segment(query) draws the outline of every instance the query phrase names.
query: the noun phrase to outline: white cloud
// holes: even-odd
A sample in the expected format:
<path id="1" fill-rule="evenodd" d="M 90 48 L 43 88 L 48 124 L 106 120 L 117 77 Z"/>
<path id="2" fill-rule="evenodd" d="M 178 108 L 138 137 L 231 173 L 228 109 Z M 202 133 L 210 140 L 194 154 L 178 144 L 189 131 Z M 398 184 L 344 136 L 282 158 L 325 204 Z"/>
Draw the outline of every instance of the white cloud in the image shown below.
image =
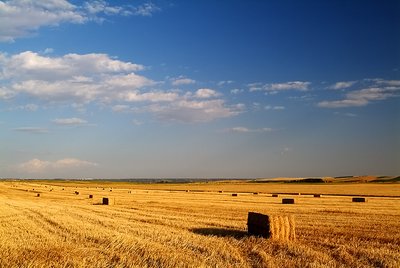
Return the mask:
<path id="1" fill-rule="evenodd" d="M 368 101 L 364 99 L 353 100 L 349 99 L 343 99 L 345 100 L 329 101 L 322 101 L 318 103 L 318 107 L 325 108 L 334 108 L 353 107 L 357 107 L 364 106 L 368 104 Z"/>
<path id="2" fill-rule="evenodd" d="M 1 99 L 5 100 L 13 98 L 15 95 L 16 94 L 12 91 L 6 88 L 4 88 L 0 87 L 0 101 Z M 0 77 L 1 79 L 1 75 Z"/>
<path id="3" fill-rule="evenodd" d="M 287 109 L 283 106 L 274 106 L 268 105 L 264 107 L 266 110 L 284 110 Z"/>
<path id="4" fill-rule="evenodd" d="M 125 105 L 119 104 L 118 105 L 114 105 L 112 108 L 112 111 L 117 112 L 128 112 L 130 110 L 130 106 L 129 105 Z"/>
<path id="5" fill-rule="evenodd" d="M 242 89 L 236 89 L 238 88 L 230 90 L 230 93 L 233 94 L 237 95 L 238 94 L 244 92 L 244 90 Z"/>
<path id="6" fill-rule="evenodd" d="M 37 111 L 39 108 L 39 106 L 35 104 L 29 103 L 31 104 L 21 105 L 17 106 L 9 109 L 9 111 L 20 110 L 26 111 L 33 112 Z"/>
<path id="7" fill-rule="evenodd" d="M 336 112 L 333 114 L 337 115 L 349 117 L 356 117 L 359 115 L 352 113 L 344 113 Z"/>
<path id="8" fill-rule="evenodd" d="M 83 6 L 86 11 L 90 14 L 94 15 L 95 14 L 103 13 L 109 15 L 113 15 L 121 13 L 124 11 L 126 12 L 123 7 L 117 6 L 111 6 L 105 1 L 101 0 L 97 0 L 95 1 L 85 2 Z"/>
<path id="9" fill-rule="evenodd" d="M 203 89 L 198 89 L 195 93 L 195 97 L 200 98 L 209 98 L 216 97 L 220 95 L 220 93 L 219 93 L 214 90 L 206 88 L 201 88 Z"/>
<path id="10" fill-rule="evenodd" d="M 38 173 L 42 172 L 51 166 L 51 162 L 47 161 L 43 161 L 35 158 L 24 163 L 22 163 L 18 166 L 21 171 L 23 171 L 31 173 Z"/>
<path id="11" fill-rule="evenodd" d="M 134 13 L 135 15 L 146 16 L 151 16 L 155 13 L 161 11 L 161 9 L 157 6 L 152 3 L 145 3 L 135 8 L 134 9 Z"/>
<path id="12" fill-rule="evenodd" d="M 64 22 L 75 23 L 83 23 L 87 20 L 84 14 L 81 14 L 76 6 L 64 0 L 43 0 L 39 1 L 31 0 L 11 0 L 9 1 L 0 1 L 0 41 L 7 42 L 13 41 L 17 38 L 31 34 L 41 27 L 46 26 L 54 26 Z"/>
<path id="13" fill-rule="evenodd" d="M 337 90 L 341 89 L 345 89 L 350 87 L 354 85 L 357 81 L 345 81 L 341 82 L 337 82 L 329 87 L 331 89 Z"/>
<path id="14" fill-rule="evenodd" d="M 327 101 L 322 101 L 317 104 L 318 107 L 325 108 L 333 108 L 354 107 L 358 107 L 365 106 L 374 101 L 379 101 L 387 99 L 393 97 L 399 96 L 400 90 L 400 86 L 398 86 L 396 86 L 398 81 L 400 85 L 400 81 L 394 80 L 386 81 L 382 80 L 374 84 L 370 87 L 358 90 L 354 90 L 349 92 L 345 94 L 345 98 L 341 100 Z"/>
<path id="15" fill-rule="evenodd" d="M 143 123 L 143 122 L 137 119 L 133 119 L 132 122 L 133 125 L 138 126 L 142 125 Z"/>
<path id="16" fill-rule="evenodd" d="M 373 81 L 380 85 L 396 87 L 400 87 L 400 80 L 392 80 L 376 79 L 372 79 L 372 81 Z"/>
<path id="17" fill-rule="evenodd" d="M 263 84 L 258 82 L 256 83 L 251 83 L 247 85 L 249 89 L 250 92 L 259 91 L 266 91 L 270 94 L 275 94 L 281 91 L 289 90 L 293 90 L 306 91 L 308 90 L 310 85 L 311 85 L 311 82 L 299 81 L 292 81 L 290 82 L 277 83 L 273 83 Z"/>
<path id="18" fill-rule="evenodd" d="M 19 170 L 24 172 L 31 173 L 40 173 L 52 170 L 66 169 L 70 169 L 82 167 L 94 167 L 98 165 L 97 163 L 89 162 L 90 161 L 81 160 L 74 158 L 66 158 L 55 161 L 54 162 L 42 160 L 36 158 L 23 163 L 18 165 Z"/>
<path id="19" fill-rule="evenodd" d="M 206 122 L 221 118 L 231 117 L 237 115 L 242 112 L 244 108 L 243 105 L 239 104 L 232 106 L 227 106 L 224 101 L 220 99 L 210 100 L 201 100 L 203 101 L 189 100 L 181 99 L 181 100 L 174 102 L 169 103 L 165 105 L 157 104 L 150 106 L 149 109 L 158 119 L 168 121 L 174 121 L 187 123 Z"/>
<path id="20" fill-rule="evenodd" d="M 52 48 L 46 48 L 43 52 L 43 54 L 50 54 L 54 52 L 54 49 Z"/>
<path id="21" fill-rule="evenodd" d="M 74 158 L 63 158 L 65 159 L 58 160 L 56 161 L 52 164 L 54 168 L 68 168 L 73 167 L 98 166 L 98 164 L 96 163 L 91 162 Z"/>
<path id="22" fill-rule="evenodd" d="M 221 86 L 228 85 L 234 83 L 234 81 L 230 80 L 226 80 L 224 81 L 220 81 L 216 84 L 219 86 Z"/>
<path id="23" fill-rule="evenodd" d="M 34 104 L 27 104 L 24 106 L 24 110 L 31 111 L 37 111 L 39 107 L 38 105 Z"/>
<path id="24" fill-rule="evenodd" d="M 75 118 L 76 117 L 72 118 L 58 118 L 53 120 L 52 122 L 58 125 L 69 126 L 78 126 L 85 125 L 88 123 L 87 121 L 80 118 Z"/>
<path id="25" fill-rule="evenodd" d="M 264 87 L 265 90 L 270 91 L 274 91 L 291 90 L 295 90 L 306 91 L 311 83 L 309 82 L 298 81 L 294 81 L 292 82 L 278 83 L 266 84 Z"/>
<path id="26" fill-rule="evenodd" d="M 280 154 L 283 155 L 287 154 L 292 151 L 292 148 L 286 147 L 285 147 L 281 150 Z"/>
<path id="27" fill-rule="evenodd" d="M 20 128 L 15 128 L 12 130 L 19 132 L 32 133 L 36 133 L 41 134 L 46 133 L 49 131 L 45 128 L 37 127 L 18 127 Z"/>
<path id="28" fill-rule="evenodd" d="M 188 78 L 180 77 L 179 78 L 175 78 L 171 79 L 171 84 L 175 86 L 187 85 L 196 83 L 196 81 L 192 79 Z"/>
<path id="29" fill-rule="evenodd" d="M 4 79 L 5 83 L 0 90 L 0 97 L 4 99 L 16 98 L 16 100 L 28 98 L 51 104 L 64 104 L 71 105 L 80 111 L 84 111 L 84 107 L 92 102 L 105 106 L 109 106 L 114 112 L 148 112 L 160 119 L 185 122 L 204 122 L 236 115 L 243 111 L 244 105 L 227 105 L 219 93 L 212 89 L 202 88 L 193 93 L 179 90 L 163 90 L 156 88 L 165 83 L 155 81 L 135 73 L 145 68 L 141 65 L 112 58 L 105 54 L 69 54 L 62 56 L 41 55 L 30 51 L 26 51 L 18 54 L 9 56 L 4 54 L 0 54 L 0 74 Z M 182 84 L 195 82 L 187 78 L 180 77 L 176 79 L 172 79 L 172 83 Z M 76 121 L 71 122 L 58 120 L 53 123 L 68 125 L 75 125 L 83 123 Z"/>
<path id="30" fill-rule="evenodd" d="M 261 128 L 253 129 L 245 127 L 237 126 L 239 127 L 236 127 L 224 129 L 224 132 L 228 132 L 243 133 L 254 133 L 271 132 L 275 130 L 271 128 Z"/>
<path id="31" fill-rule="evenodd" d="M 63 23 L 83 24 L 91 21 L 102 22 L 109 16 L 113 16 L 117 15 L 126 16 L 134 15 L 139 16 L 150 16 L 161 9 L 152 3 L 145 3 L 136 7 L 131 5 L 119 6 L 111 6 L 108 2 L 101 0 L 84 2 L 81 6 L 73 4 L 66 0 L 11 0 L 7 1 L 0 1 L 0 42 L 11 42 L 18 38 L 27 36 L 37 32 L 40 28 L 48 26 L 57 26 Z"/>
<path id="32" fill-rule="evenodd" d="M 104 101 L 114 100 L 118 96 L 122 97 L 128 92 L 156 84 L 155 82 L 143 76 L 134 73 L 145 68 L 141 65 L 110 58 L 107 54 L 69 54 L 59 57 L 43 56 L 30 51 L 26 51 L 12 56 L 1 55 L 0 64 L 0 72 L 5 80 L 9 81 L 9 85 L 4 85 L 0 90 L 0 97 L 5 98 L 10 98 L 18 93 L 32 96 L 42 100 L 53 101 L 61 101 L 79 103 L 87 103 L 95 100 Z"/>

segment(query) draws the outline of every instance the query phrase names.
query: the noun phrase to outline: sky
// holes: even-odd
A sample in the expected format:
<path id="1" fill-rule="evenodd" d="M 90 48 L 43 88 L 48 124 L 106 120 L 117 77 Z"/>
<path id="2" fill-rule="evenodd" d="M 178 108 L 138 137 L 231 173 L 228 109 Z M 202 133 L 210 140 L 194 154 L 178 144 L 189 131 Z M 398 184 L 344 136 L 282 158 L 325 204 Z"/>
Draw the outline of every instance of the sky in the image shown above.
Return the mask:
<path id="1" fill-rule="evenodd" d="M 365 1 L 227 0 L 215 1 L 153 0 L 86 1 L 64 0 L 2 0 L 0 4 L 0 177 L 45 178 L 242 178 L 369 175 L 400 175 L 400 1 Z"/>

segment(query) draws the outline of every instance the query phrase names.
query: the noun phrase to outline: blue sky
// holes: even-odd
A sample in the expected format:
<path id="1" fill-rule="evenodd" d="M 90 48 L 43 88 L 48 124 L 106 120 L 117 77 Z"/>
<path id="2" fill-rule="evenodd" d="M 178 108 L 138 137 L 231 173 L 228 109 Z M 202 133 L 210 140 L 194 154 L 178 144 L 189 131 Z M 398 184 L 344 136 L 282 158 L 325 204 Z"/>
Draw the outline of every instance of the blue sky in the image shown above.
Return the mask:
<path id="1" fill-rule="evenodd" d="M 331 176 L 373 174 L 378 175 L 395 175 L 400 173 L 400 5 L 397 1 L 124 1 L 9 0 L 0 2 L 0 177 L 48 178 L 63 177 L 123 178 L 222 177 Z"/>

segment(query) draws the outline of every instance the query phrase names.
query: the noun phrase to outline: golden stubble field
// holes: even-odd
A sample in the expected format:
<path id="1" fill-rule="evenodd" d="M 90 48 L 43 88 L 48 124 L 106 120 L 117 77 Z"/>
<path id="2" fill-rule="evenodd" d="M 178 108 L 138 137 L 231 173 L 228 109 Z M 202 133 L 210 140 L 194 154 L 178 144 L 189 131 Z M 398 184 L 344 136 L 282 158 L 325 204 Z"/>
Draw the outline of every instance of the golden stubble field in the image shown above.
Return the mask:
<path id="1" fill-rule="evenodd" d="M 389 197 L 400 194 L 400 184 L 342 184 L 320 185 L 230 183 L 186 184 L 143 184 L 90 182 L 2 181 L 0 185 L 0 267 L 400 267 L 400 198 Z M 247 235 L 246 221 L 249 210 L 271 215 L 291 215 L 295 217 L 297 240 L 289 242 L 271 240 Z M 351 203 L 351 196 L 331 196 L 323 194 L 339 194 L 380 195 L 386 197 L 368 197 L 366 203 Z M 116 201 L 112 206 L 99 205 L 102 197 L 110 197 Z M 281 204 L 281 197 L 293 197 L 297 202 L 293 205 Z M 303 193 L 299 196 L 283 195 L 271 197 L 272 192 Z M 305 193 L 322 193 L 321 199 Z M 237 197 L 230 196 L 232 192 L 238 193 Z M 89 194 L 93 195 L 94 199 L 89 199 Z M 251 192 L 260 192 L 256 196 Z"/>

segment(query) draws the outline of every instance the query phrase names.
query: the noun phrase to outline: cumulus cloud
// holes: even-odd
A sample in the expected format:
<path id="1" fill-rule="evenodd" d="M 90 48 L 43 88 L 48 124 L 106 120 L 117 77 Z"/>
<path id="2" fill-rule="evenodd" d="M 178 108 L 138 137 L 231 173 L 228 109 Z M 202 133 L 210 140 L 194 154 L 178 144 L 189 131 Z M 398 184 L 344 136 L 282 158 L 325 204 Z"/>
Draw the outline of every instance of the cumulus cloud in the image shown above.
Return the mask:
<path id="1" fill-rule="evenodd" d="M 63 23 L 83 24 L 92 21 L 102 22 L 109 16 L 121 15 L 126 16 L 134 15 L 139 16 L 150 16 L 161 9 L 152 3 L 145 3 L 135 7 L 130 5 L 120 6 L 114 6 L 103 0 L 91 1 L 84 2 L 81 6 L 70 3 L 72 1 L 62 0 L 10 0 L 6 1 L 0 1 L 0 42 L 11 42 L 18 38 L 27 36 L 37 32 L 41 27 L 52 26 L 57 26 Z"/>
<path id="2" fill-rule="evenodd" d="M 337 90 L 341 89 L 345 89 L 350 87 L 354 85 L 357 81 L 345 81 L 341 82 L 337 82 L 329 87 L 331 89 Z"/>
<path id="3" fill-rule="evenodd" d="M 393 97 L 399 96 L 400 90 L 400 80 L 375 80 L 369 87 L 361 89 L 351 91 L 346 93 L 343 99 L 339 100 L 320 101 L 316 106 L 323 108 L 335 108 L 354 107 L 358 107 L 365 106 L 371 103 L 371 102 L 384 100 Z"/>
<path id="4" fill-rule="evenodd" d="M 18 165 L 19 170 L 24 172 L 31 173 L 40 173 L 52 170 L 69 169 L 84 167 L 95 167 L 99 164 L 91 162 L 74 158 L 66 158 L 55 161 L 54 162 L 50 161 L 42 160 L 35 158 L 33 159 Z"/>
<path id="5" fill-rule="evenodd" d="M 10 83 L 0 88 L 0 95 L 3 98 L 10 98 L 16 94 L 21 93 L 35 97 L 39 99 L 50 101 L 62 101 L 78 103 L 87 103 L 95 100 L 106 101 L 113 100 L 118 96 L 122 98 L 131 91 L 156 84 L 155 82 L 134 72 L 143 70 L 144 66 L 111 58 L 111 57 L 105 54 L 69 54 L 59 57 L 44 56 L 34 52 L 28 51 L 11 56 L 1 55 L 0 66 L 0 75 Z"/>
<path id="6" fill-rule="evenodd" d="M 25 36 L 34 32 L 41 27 L 46 26 L 54 26 L 64 22 L 75 23 L 83 23 L 87 20 L 84 14 L 81 13 L 76 6 L 64 0 L 43 0 L 39 1 L 31 0 L 27 0 L 23 1 L 19 0 L 11 0 L 9 1 L 0 1 L 0 42 L 8 42 L 13 41 L 17 38 Z"/>
<path id="7" fill-rule="evenodd" d="M 58 118 L 53 120 L 52 122 L 58 125 L 69 126 L 78 126 L 85 125 L 88 123 L 87 121 L 80 118 L 75 118 L 76 117 L 72 118 Z"/>
<path id="8" fill-rule="evenodd" d="M 170 102 L 175 101 L 179 97 L 178 93 L 174 92 L 166 92 L 160 91 L 141 93 L 138 91 L 129 91 L 131 92 L 126 92 L 123 96 L 123 100 L 130 102 L 144 102 L 142 101 L 151 102 Z"/>
<path id="9" fill-rule="evenodd" d="M 220 94 L 214 90 L 206 88 L 201 88 L 203 89 L 198 89 L 195 93 L 195 97 L 200 98 L 210 98 L 219 96 Z"/>
<path id="10" fill-rule="evenodd" d="M 291 90 L 295 90 L 306 91 L 311 83 L 310 82 L 296 81 L 292 81 L 294 82 L 276 83 L 268 84 L 263 87 L 267 90 L 274 91 Z"/>
<path id="11" fill-rule="evenodd" d="M 290 81 L 292 82 L 275 83 L 271 83 L 263 84 L 258 82 L 256 83 L 252 83 L 247 85 L 249 89 L 250 92 L 259 91 L 266 91 L 270 93 L 276 93 L 282 91 L 293 90 L 306 91 L 308 90 L 310 85 L 311 85 L 311 82 L 299 81 Z"/>
<path id="12" fill-rule="evenodd" d="M 245 127 L 239 126 L 237 127 L 228 128 L 224 129 L 224 132 L 244 133 L 254 133 L 271 132 L 275 130 L 271 128 L 257 128 L 253 129 Z"/>
<path id="13" fill-rule="evenodd" d="M 14 55 L 0 54 L 0 75 L 5 82 L 0 89 L 0 98 L 5 99 L 19 98 L 23 99 L 27 97 L 44 103 L 55 104 L 69 104 L 82 111 L 87 104 L 94 103 L 109 106 L 115 112 L 147 112 L 152 114 L 157 118 L 161 120 L 188 122 L 205 122 L 220 118 L 235 116 L 243 111 L 243 105 L 228 105 L 217 91 L 207 88 L 201 88 L 194 92 L 185 92 L 177 89 L 165 90 L 157 88 L 165 83 L 154 81 L 137 73 L 145 69 L 142 65 L 115 59 L 106 54 L 69 54 L 61 56 L 42 55 L 31 51 L 27 51 Z M 52 121 L 59 125 L 80 125 L 88 123 L 78 118 L 62 118 Z M 177 84 L 193 83 L 191 79 L 181 77 L 172 81 Z"/>
<path id="14" fill-rule="evenodd" d="M 195 84 L 196 82 L 195 80 L 188 78 L 183 77 L 180 77 L 176 78 L 172 78 L 171 80 L 171 84 L 174 86 L 179 86 L 184 85 Z"/>
<path id="15" fill-rule="evenodd" d="M 196 100 L 191 100 L 181 99 L 181 100 L 169 103 L 164 105 L 156 104 L 149 107 L 149 110 L 156 115 L 157 118 L 161 120 L 182 122 L 186 123 L 207 122 L 217 119 L 229 117 L 237 115 L 244 111 L 244 106 L 241 104 L 231 106 L 227 106 L 223 99 L 203 100 L 200 101 Z"/>

